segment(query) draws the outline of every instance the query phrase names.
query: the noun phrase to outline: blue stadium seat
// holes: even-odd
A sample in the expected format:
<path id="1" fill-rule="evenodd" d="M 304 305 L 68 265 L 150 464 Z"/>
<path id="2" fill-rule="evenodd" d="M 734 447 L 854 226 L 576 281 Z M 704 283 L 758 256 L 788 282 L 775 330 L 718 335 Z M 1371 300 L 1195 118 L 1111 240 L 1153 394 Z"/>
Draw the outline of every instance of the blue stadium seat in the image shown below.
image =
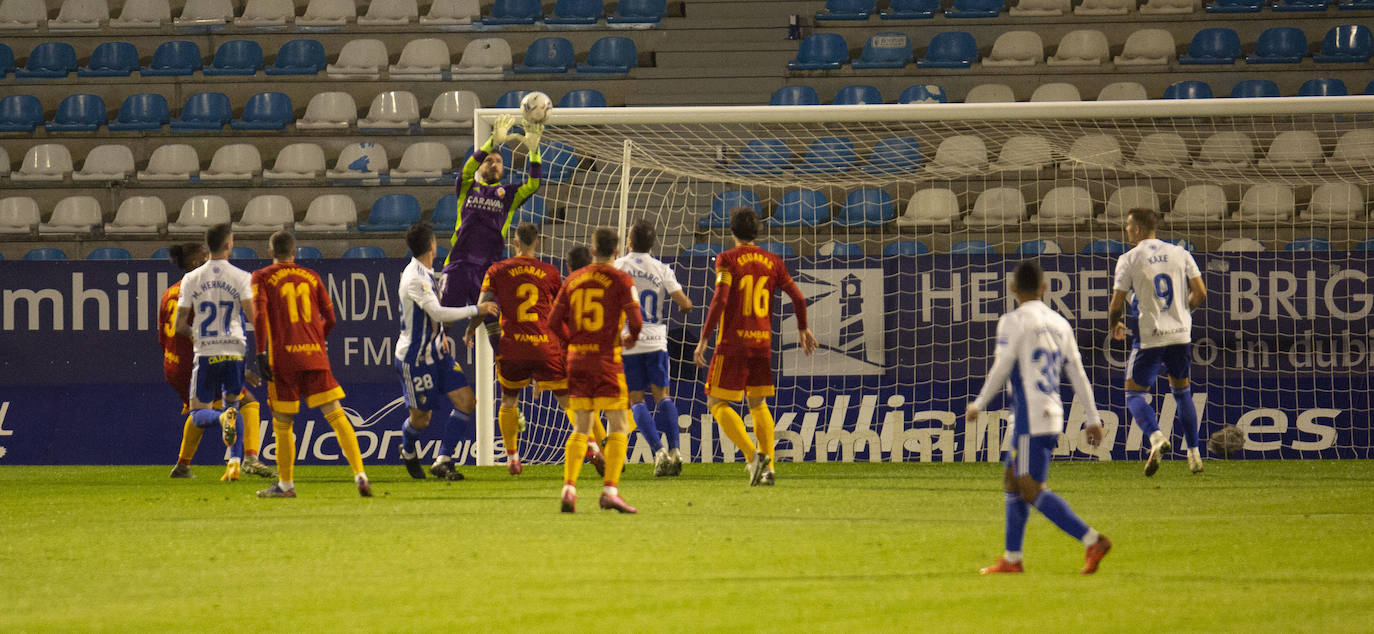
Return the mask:
<path id="1" fill-rule="evenodd" d="M 103 42 L 94 49 L 86 66 L 80 67 L 77 71 L 78 77 L 127 77 L 139 69 L 139 57 L 137 49 L 131 42 Z"/>
<path id="2" fill-rule="evenodd" d="M 435 257 L 433 261 L 435 263 L 440 267 L 442 267 L 446 261 L 450 250 L 446 245 L 437 243 L 435 247 Z M 504 257 L 510 257 L 508 246 L 506 250 L 507 255 Z M 408 252 L 408 256 L 413 256 L 413 255 Z M 440 240 L 441 243 L 444 240 Z"/>
<path id="3" fill-rule="evenodd" d="M 62 249 L 56 248 L 48 247 L 46 248 L 35 248 L 25 253 L 22 259 L 28 261 L 57 260 L 64 260 L 68 258 L 66 254 Z"/>
<path id="4" fill-rule="evenodd" d="M 532 25 L 542 18 L 542 8 L 540 0 L 495 0 L 491 14 L 482 16 L 481 22 L 485 25 Z"/>
<path id="5" fill-rule="evenodd" d="M 1163 95 L 1163 99 L 1208 99 L 1213 98 L 1213 93 L 1210 85 L 1205 82 L 1193 80 L 1175 82 L 1167 87 Z"/>
<path id="6" fill-rule="evenodd" d="M 321 42 L 311 39 L 298 39 L 286 42 L 279 49 L 272 65 L 266 67 L 264 72 L 268 75 L 314 75 L 325 69 L 327 65 L 327 60 L 325 50 Z"/>
<path id="7" fill-rule="evenodd" d="M 816 21 L 860 21 L 867 20 L 876 9 L 876 0 L 827 0 L 824 10 L 816 12 L 815 17 Z"/>
<path id="8" fill-rule="evenodd" d="M 914 54 L 910 40 L 905 34 L 898 32 L 882 32 L 875 34 L 868 39 L 859 58 L 853 61 L 851 65 L 855 69 L 898 69 L 903 68 L 914 61 Z"/>
<path id="9" fill-rule="evenodd" d="M 1274 0 L 1270 5 L 1272 10 L 1276 12 L 1324 12 L 1326 9 L 1327 0 Z"/>
<path id="10" fill-rule="evenodd" d="M 580 161 L 573 146 L 565 142 L 559 141 L 550 141 L 541 143 L 542 164 L 543 174 L 542 180 L 547 183 L 562 183 L 568 181 L 572 176 Z"/>
<path id="11" fill-rule="evenodd" d="M 258 253 L 252 248 L 244 246 L 236 246 L 231 250 L 229 258 L 232 260 L 259 259 Z"/>
<path id="12" fill-rule="evenodd" d="M 0 78 L 4 77 L 10 72 L 15 71 L 15 64 L 13 52 L 9 45 L 4 43 L 0 42 Z"/>
<path id="13" fill-rule="evenodd" d="M 831 33 L 816 33 L 802 40 L 799 46 L 797 56 L 788 65 L 788 70 L 831 70 L 838 69 L 849 61 L 849 49 L 842 35 Z"/>
<path id="14" fill-rule="evenodd" d="M 75 50 L 71 44 L 64 42 L 43 42 L 34 47 L 29 56 L 24 67 L 16 70 L 15 74 L 16 78 L 63 78 L 77 69 L 77 60 Z"/>
<path id="15" fill-rule="evenodd" d="M 940 0 L 891 0 L 889 8 L 880 12 L 880 18 L 884 20 L 899 20 L 928 19 L 933 18 L 934 14 L 940 10 Z"/>
<path id="16" fill-rule="evenodd" d="M 251 96 L 245 105 L 242 115 L 230 122 L 230 127 L 235 130 L 282 130 L 295 119 L 291 101 L 286 94 L 278 92 L 263 92 Z"/>
<path id="17" fill-rule="evenodd" d="M 194 94 L 186 100 L 178 117 L 169 123 L 172 131 L 197 131 L 220 130 L 229 123 L 232 117 L 230 100 L 225 94 L 216 92 L 203 92 Z"/>
<path id="18" fill-rule="evenodd" d="M 1360 251 L 1374 251 L 1374 238 L 1369 238 L 1360 243 L 1356 245 L 1355 250 Z"/>
<path id="19" fill-rule="evenodd" d="M 998 16 L 1003 8 L 1003 0 L 954 0 L 951 9 L 946 10 L 944 14 L 946 18 L 994 18 Z"/>
<path id="20" fill-rule="evenodd" d="M 383 258 L 387 257 L 384 251 L 381 247 L 373 246 L 355 246 L 349 248 L 342 253 L 340 257 L 347 259 L 360 259 Z"/>
<path id="21" fill-rule="evenodd" d="M 1252 13 L 1259 12 L 1264 4 L 1264 0 L 1214 0 L 1205 7 L 1206 13 Z"/>
<path id="22" fill-rule="evenodd" d="M 1022 256 L 1028 256 L 1046 254 L 1058 254 L 1063 252 L 1062 248 L 1055 240 L 1036 240 L 1024 241 L 1016 248 L 1015 255 Z"/>
<path id="23" fill-rule="evenodd" d="M 1374 47 L 1374 36 L 1369 28 L 1362 24 L 1353 24 L 1333 27 L 1325 34 L 1320 52 L 1312 57 L 1318 63 L 1368 63 L 1371 57 L 1371 51 Z"/>
<path id="24" fill-rule="evenodd" d="M 849 192 L 839 214 L 834 217 L 832 221 L 837 227 L 879 227 L 895 219 L 895 206 L 890 195 L 882 189 L 866 188 Z"/>
<path id="25" fill-rule="evenodd" d="M 221 44 L 218 48 L 211 64 L 202 70 L 204 76 L 245 76 L 254 75 L 264 66 L 264 56 L 261 46 L 256 41 L 248 40 L 234 40 Z"/>
<path id="26" fill-rule="evenodd" d="M 761 205 L 757 196 L 753 191 L 745 190 L 727 190 L 713 197 L 710 215 L 699 220 L 698 225 L 701 229 L 729 227 L 732 210 L 738 207 L 748 207 L 754 210 L 756 214 L 761 214 Z"/>
<path id="27" fill-rule="evenodd" d="M 796 254 L 792 247 L 786 243 L 773 241 L 763 241 L 756 243 L 756 246 L 785 258 L 790 257 L 795 257 Z"/>
<path id="28" fill-rule="evenodd" d="M 1186 53 L 1179 56 L 1179 64 L 1198 65 L 1233 64 L 1241 56 L 1241 44 L 1238 34 L 1233 29 L 1225 28 L 1208 28 L 1198 32 L 1192 39 Z"/>
<path id="29" fill-rule="evenodd" d="M 128 260 L 133 258 L 127 249 L 121 247 L 103 247 L 94 250 L 86 256 L 86 260 Z"/>
<path id="30" fill-rule="evenodd" d="M 501 95 L 492 107 L 497 108 L 519 108 L 522 98 L 531 91 L 527 90 L 510 90 Z"/>
<path id="31" fill-rule="evenodd" d="M 638 52 L 634 41 L 630 38 L 615 36 L 608 36 L 596 40 L 591 46 L 585 62 L 577 65 L 575 70 L 580 74 L 622 74 L 629 73 L 630 69 L 638 67 Z"/>
<path id="32" fill-rule="evenodd" d="M 48 132 L 87 132 L 94 131 L 105 125 L 108 120 L 104 101 L 100 96 L 92 94 L 73 94 L 63 99 L 56 110 L 53 120 L 44 125 Z"/>
<path id="33" fill-rule="evenodd" d="M 312 259 L 323 259 L 323 253 L 317 247 L 311 246 L 297 246 L 295 256 L 297 260 Z"/>
<path id="34" fill-rule="evenodd" d="M 1080 253 L 1091 255 L 1118 255 L 1126 253 L 1129 249 L 1128 245 L 1121 241 L 1108 239 L 1098 239 L 1091 242 L 1083 247 Z"/>
<path id="35" fill-rule="evenodd" d="M 165 247 L 161 247 L 154 251 L 147 259 L 152 260 L 167 260 L 169 257 L 169 250 Z"/>
<path id="36" fill-rule="evenodd" d="M 1374 9 L 1374 0 L 1339 0 L 1337 4 L 1338 10 L 1345 11 L 1354 10 L 1358 11 Z"/>
<path id="37" fill-rule="evenodd" d="M 560 37 L 543 37 L 535 40 L 528 47 L 521 63 L 516 65 L 513 70 L 517 74 L 554 73 L 566 73 L 575 63 L 575 52 L 572 44 L 568 39 Z"/>
<path id="38" fill-rule="evenodd" d="M 438 235 L 451 235 L 456 227 L 458 215 L 457 196 L 454 192 L 441 197 L 434 207 L 430 221 Z"/>
<path id="39" fill-rule="evenodd" d="M 913 137 L 888 137 L 880 140 L 875 144 L 864 169 L 867 174 L 911 174 L 919 169 L 923 161 L 919 140 Z"/>
<path id="40" fill-rule="evenodd" d="M 681 256 L 688 257 L 709 257 L 713 258 L 726 250 L 726 245 L 718 243 L 694 243 L 686 248 L 681 252 Z"/>
<path id="41" fill-rule="evenodd" d="M 840 241 L 830 242 L 830 252 L 828 257 L 837 258 L 848 258 L 863 257 L 865 254 L 861 245 L 849 242 Z M 826 257 L 818 251 L 816 255 L 820 257 Z"/>
<path id="42" fill-rule="evenodd" d="M 785 86 L 775 91 L 770 101 L 770 105 L 820 105 L 819 95 L 813 87 L 804 85 L 802 86 Z"/>
<path id="43" fill-rule="evenodd" d="M 924 242 L 911 240 L 900 240 L 886 244 L 883 249 L 882 254 L 885 256 L 905 256 L 924 255 L 930 253 L 930 248 Z"/>
<path id="44" fill-rule="evenodd" d="M 769 138 L 765 139 L 754 139 L 748 142 L 734 165 L 730 169 L 731 173 L 743 175 L 774 175 L 781 174 L 786 169 L 790 167 L 791 159 L 791 151 L 782 139 Z"/>
<path id="45" fill-rule="evenodd" d="M 558 108 L 581 107 L 607 107 L 608 103 L 605 96 L 599 90 L 593 89 L 577 89 L 564 94 L 557 104 Z"/>
<path id="46" fill-rule="evenodd" d="M 666 13 L 666 0 L 619 0 L 615 13 L 607 16 L 606 20 L 609 25 L 622 24 L 648 24 L 655 25 L 659 24 Z"/>
<path id="47" fill-rule="evenodd" d="M 833 101 L 833 105 L 868 105 L 883 104 L 883 99 L 880 92 L 876 87 L 868 85 L 850 85 L 842 88 L 838 91 Z"/>
<path id="48" fill-rule="evenodd" d="M 1297 252 L 1332 251 L 1332 245 L 1328 239 L 1319 237 L 1304 237 L 1295 239 L 1284 246 L 1284 251 Z"/>
<path id="49" fill-rule="evenodd" d="M 1191 253 L 1196 251 L 1196 245 L 1188 239 L 1171 239 L 1169 240 L 1165 240 L 1165 242 L 1181 247 Z"/>
<path id="50" fill-rule="evenodd" d="M 1335 78 L 1314 78 L 1303 83 L 1298 92 L 1298 96 L 1345 96 L 1349 94 L 1348 88 L 1342 80 Z"/>
<path id="51" fill-rule="evenodd" d="M 803 189 L 787 191 L 783 196 L 775 212 L 764 223 L 769 226 L 784 226 L 797 227 L 822 225 L 830 220 L 829 202 L 824 194 L 818 190 Z"/>
<path id="52" fill-rule="evenodd" d="M 800 165 L 796 169 L 796 174 L 843 174 L 849 171 L 857 162 L 858 158 L 853 146 L 853 142 L 847 137 L 821 137 L 809 145 Z"/>
<path id="53" fill-rule="evenodd" d="M 15 94 L 3 97 L 0 101 L 0 132 L 32 132 L 34 128 L 43 124 L 44 120 L 43 106 L 36 96 L 24 94 Z"/>
<path id="54" fill-rule="evenodd" d="M 602 0 L 557 0 L 551 14 L 544 16 L 545 25 L 589 25 L 596 24 L 601 18 L 604 13 L 604 6 Z"/>
<path id="55" fill-rule="evenodd" d="M 170 109 L 165 97 L 156 93 L 142 93 L 129 96 L 123 101 L 116 119 L 109 124 L 109 131 L 136 131 L 159 130 L 170 122 Z"/>
<path id="56" fill-rule="evenodd" d="M 194 42 L 186 41 L 169 41 L 158 45 L 153 54 L 148 66 L 141 67 L 140 74 L 144 76 L 186 76 L 191 75 L 202 68 L 202 61 L 200 49 Z"/>
<path id="57" fill-rule="evenodd" d="M 529 222 L 538 226 L 542 226 L 548 220 L 547 205 L 544 196 L 539 194 L 535 194 L 528 198 L 517 211 L 512 222 L 512 226 L 525 222 Z"/>
<path id="58" fill-rule="evenodd" d="M 1367 95 L 1374 95 L 1374 79 L 1368 84 L 1367 84 L 1362 94 Z"/>
<path id="59" fill-rule="evenodd" d="M 1242 80 L 1236 84 L 1231 91 L 1230 98 L 1249 98 L 1278 97 L 1282 95 L 1276 83 L 1270 80 L 1260 79 Z"/>
<path id="60" fill-rule="evenodd" d="M 925 56 L 917 61 L 917 67 L 922 68 L 944 68 L 965 69 L 969 67 L 980 59 L 976 41 L 970 33 L 959 31 L 938 33 L 932 39 L 927 49 Z"/>
<path id="61" fill-rule="evenodd" d="M 1273 27 L 1265 30 L 1259 35 L 1254 54 L 1247 57 L 1245 62 L 1253 64 L 1299 63 L 1308 53 L 1308 42 L 1303 31 L 1295 27 Z"/>
<path id="62" fill-rule="evenodd" d="M 421 217 L 421 211 L 417 199 L 411 194 L 389 194 L 381 197 L 373 205 L 366 221 L 359 223 L 358 230 L 362 232 L 404 231 L 412 224 L 419 221 Z"/>
<path id="63" fill-rule="evenodd" d="M 948 99 L 947 95 L 943 88 L 934 84 L 922 85 L 919 84 L 910 86 L 903 91 L 899 97 L 898 102 L 900 104 L 943 103 L 947 103 Z"/>
<path id="64" fill-rule="evenodd" d="M 995 253 L 994 249 L 985 241 L 981 240 L 965 240 L 955 244 L 951 247 L 950 254 L 961 255 L 985 255 Z"/>

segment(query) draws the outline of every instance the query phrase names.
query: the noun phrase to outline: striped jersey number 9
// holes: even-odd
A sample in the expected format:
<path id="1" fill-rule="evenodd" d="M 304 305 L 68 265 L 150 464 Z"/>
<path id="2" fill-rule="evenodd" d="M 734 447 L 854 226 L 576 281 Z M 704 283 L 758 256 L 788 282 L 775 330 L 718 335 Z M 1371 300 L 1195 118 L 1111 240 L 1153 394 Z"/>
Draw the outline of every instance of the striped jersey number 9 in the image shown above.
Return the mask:
<path id="1" fill-rule="evenodd" d="M 223 307 L 223 331 L 226 335 L 230 331 L 231 321 L 234 315 L 234 301 L 222 301 L 217 304 L 209 301 L 199 303 L 198 310 L 204 317 L 201 324 L 200 337 L 212 337 L 219 336 L 220 332 L 216 331 L 214 327 L 217 320 L 218 309 Z"/>
<path id="2" fill-rule="evenodd" d="M 516 312 L 518 322 L 536 322 L 539 318 L 538 314 L 532 311 L 539 299 L 539 292 L 538 287 L 531 283 L 523 283 L 516 288 L 516 295 L 524 300 L 519 306 Z"/>
<path id="3" fill-rule="evenodd" d="M 1052 394 L 1057 388 L 1060 382 L 1060 374 L 1062 366 L 1062 356 L 1061 352 L 1038 348 L 1032 352 L 1032 362 L 1043 362 L 1040 372 L 1042 379 L 1036 382 L 1036 389 L 1045 394 Z"/>
<path id="4" fill-rule="evenodd" d="M 645 290 L 640 293 L 639 300 L 642 315 L 644 323 L 649 324 L 657 324 L 659 321 L 659 303 L 658 294 L 652 290 Z"/>
<path id="5" fill-rule="evenodd" d="M 290 323 L 307 322 L 312 322 L 313 314 L 309 284 L 305 282 L 295 284 L 287 283 L 280 288 L 280 295 L 287 305 Z"/>
<path id="6" fill-rule="evenodd" d="M 1174 290 L 1171 276 L 1162 273 L 1155 276 L 1153 280 L 1156 297 L 1164 301 L 1161 310 L 1167 310 L 1171 307 L 1174 300 Z"/>
<path id="7" fill-rule="evenodd" d="M 604 294 L 604 289 L 588 288 L 583 288 L 575 290 L 570 298 L 574 317 L 574 323 L 580 331 L 589 332 L 601 331 L 605 322 L 605 311 L 600 301 Z"/>
<path id="8" fill-rule="evenodd" d="M 771 296 L 766 287 L 768 276 L 758 276 L 756 281 L 753 274 L 744 276 L 740 279 L 739 286 L 743 293 L 742 310 L 745 317 L 751 316 L 751 309 L 753 317 L 768 317 Z"/>

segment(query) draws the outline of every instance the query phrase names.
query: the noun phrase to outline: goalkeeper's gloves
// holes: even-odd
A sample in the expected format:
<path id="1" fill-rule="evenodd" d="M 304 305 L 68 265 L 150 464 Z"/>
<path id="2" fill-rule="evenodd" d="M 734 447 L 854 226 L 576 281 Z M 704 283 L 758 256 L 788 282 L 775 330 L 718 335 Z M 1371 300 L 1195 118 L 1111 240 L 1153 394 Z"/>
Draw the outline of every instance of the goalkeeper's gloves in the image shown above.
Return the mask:
<path id="1" fill-rule="evenodd" d="M 526 123 L 525 128 L 524 137 L 523 141 L 528 151 L 529 160 L 536 163 L 541 162 L 540 143 L 544 129 L 544 125 L 536 123 Z"/>
<path id="2" fill-rule="evenodd" d="M 258 367 L 258 374 L 265 380 L 269 382 L 273 382 L 273 375 L 269 363 L 268 354 L 264 353 L 258 353 L 256 356 Z"/>
<path id="3" fill-rule="evenodd" d="M 509 115 L 500 115 L 494 123 L 491 135 L 482 149 L 489 152 L 497 146 L 505 144 L 509 136 L 510 129 L 514 124 L 514 118 Z"/>

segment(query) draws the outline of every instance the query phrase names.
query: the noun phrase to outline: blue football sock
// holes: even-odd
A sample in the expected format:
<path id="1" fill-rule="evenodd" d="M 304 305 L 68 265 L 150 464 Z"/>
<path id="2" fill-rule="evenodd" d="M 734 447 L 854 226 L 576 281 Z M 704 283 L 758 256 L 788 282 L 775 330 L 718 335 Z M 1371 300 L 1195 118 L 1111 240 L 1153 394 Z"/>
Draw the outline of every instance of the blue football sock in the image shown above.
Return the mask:
<path id="1" fill-rule="evenodd" d="M 453 456 L 457 448 L 459 440 L 465 436 L 465 431 L 473 428 L 473 414 L 461 411 L 455 408 L 450 414 L 443 431 L 439 456 Z"/>
<path id="2" fill-rule="evenodd" d="M 662 433 L 666 435 L 668 448 L 675 450 L 679 448 L 679 428 L 678 424 L 679 412 L 672 398 L 664 398 L 657 403 L 654 416 L 657 429 Z"/>
<path id="3" fill-rule="evenodd" d="M 1005 550 L 1012 553 L 1021 552 L 1025 533 L 1025 529 L 1029 514 L 1029 506 L 1021 497 L 1019 493 L 1013 492 L 1006 492 L 1006 521 Z"/>
<path id="4" fill-rule="evenodd" d="M 1182 429 L 1188 447 L 1199 447 L 1199 424 L 1197 412 L 1192 397 L 1191 387 L 1174 388 L 1173 393 L 1177 406 L 1177 418 L 1182 425 Z"/>
<path id="5" fill-rule="evenodd" d="M 648 442 L 652 452 L 656 454 L 662 447 L 662 443 L 653 417 L 650 413 L 646 404 L 642 401 L 634 404 L 631 409 L 636 424 L 641 433 Z"/>
<path id="6" fill-rule="evenodd" d="M 231 402 L 227 400 L 224 403 L 226 409 L 232 408 L 236 411 L 235 419 L 236 435 L 234 444 L 229 449 L 229 455 L 231 460 L 242 460 L 244 453 L 244 421 L 242 413 L 238 411 L 239 402 L 235 401 Z"/>
<path id="7" fill-rule="evenodd" d="M 220 425 L 219 420 L 220 412 L 215 409 L 196 409 L 191 411 L 192 421 L 195 426 L 203 429 L 211 427 L 217 427 Z"/>
<path id="8" fill-rule="evenodd" d="M 401 449 L 402 453 L 414 456 L 418 456 L 418 444 L 420 432 L 415 429 L 411 424 L 409 420 L 403 423 L 402 430 L 403 435 Z"/>
<path id="9" fill-rule="evenodd" d="M 1046 518 L 1075 539 L 1082 540 L 1089 530 L 1089 526 L 1074 513 L 1065 500 L 1048 489 L 1043 489 L 1033 504 Z"/>
<path id="10" fill-rule="evenodd" d="M 1147 441 L 1152 434 L 1159 429 L 1155 412 L 1150 404 L 1145 392 L 1130 390 L 1126 391 L 1126 404 L 1130 413 L 1145 435 Z"/>

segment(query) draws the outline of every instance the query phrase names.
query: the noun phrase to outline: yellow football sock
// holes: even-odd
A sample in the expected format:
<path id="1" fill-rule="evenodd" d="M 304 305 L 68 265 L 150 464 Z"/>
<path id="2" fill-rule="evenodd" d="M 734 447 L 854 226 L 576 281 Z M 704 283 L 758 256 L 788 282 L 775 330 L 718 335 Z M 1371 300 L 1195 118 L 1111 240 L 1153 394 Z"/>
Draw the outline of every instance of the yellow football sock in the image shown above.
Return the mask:
<path id="1" fill-rule="evenodd" d="M 592 436 L 598 443 L 604 447 L 605 442 L 607 438 L 607 432 L 605 427 L 601 420 L 601 411 L 592 409 L 591 414 L 593 425 Z"/>
<path id="2" fill-rule="evenodd" d="M 626 459 L 628 441 L 626 433 L 610 433 L 607 437 L 605 445 L 605 473 L 604 486 L 617 487 Z"/>
<path id="3" fill-rule="evenodd" d="M 259 452 L 261 443 L 261 431 L 260 404 L 256 401 L 240 403 L 240 413 L 244 422 L 244 451 L 246 456 L 257 456 Z"/>
<path id="4" fill-rule="evenodd" d="M 766 403 L 750 409 L 753 420 L 759 450 L 769 457 L 772 462 L 774 458 L 774 429 L 775 423 L 769 408 Z"/>
<path id="5" fill-rule="evenodd" d="M 193 417 L 188 415 L 184 424 L 182 441 L 179 452 L 179 464 L 184 464 L 189 465 L 197 449 L 203 434 L 203 430 L 193 424 Z"/>
<path id="6" fill-rule="evenodd" d="M 296 453 L 296 448 L 292 422 L 280 420 L 273 418 L 273 429 L 276 441 L 276 459 L 279 476 L 279 480 L 283 482 L 293 482 L 293 472 Z"/>
<path id="7" fill-rule="evenodd" d="M 566 484 L 575 485 L 587 453 L 587 436 L 574 432 L 569 435 L 565 448 L 565 465 L 564 472 Z"/>
<path id="8" fill-rule="evenodd" d="M 498 421 L 507 455 L 514 455 L 518 453 L 519 413 L 517 409 L 513 407 L 500 407 L 498 413 Z"/>
<path id="9" fill-rule="evenodd" d="M 754 460 L 757 450 L 749 439 L 742 419 L 729 402 L 721 401 L 709 410 L 715 421 L 722 431 L 744 454 L 746 460 L 750 461 Z"/>
<path id="10" fill-rule="evenodd" d="M 355 431 L 342 408 L 336 408 L 326 414 L 327 421 L 336 433 L 338 443 L 355 475 L 363 472 L 363 464 L 359 445 Z"/>

